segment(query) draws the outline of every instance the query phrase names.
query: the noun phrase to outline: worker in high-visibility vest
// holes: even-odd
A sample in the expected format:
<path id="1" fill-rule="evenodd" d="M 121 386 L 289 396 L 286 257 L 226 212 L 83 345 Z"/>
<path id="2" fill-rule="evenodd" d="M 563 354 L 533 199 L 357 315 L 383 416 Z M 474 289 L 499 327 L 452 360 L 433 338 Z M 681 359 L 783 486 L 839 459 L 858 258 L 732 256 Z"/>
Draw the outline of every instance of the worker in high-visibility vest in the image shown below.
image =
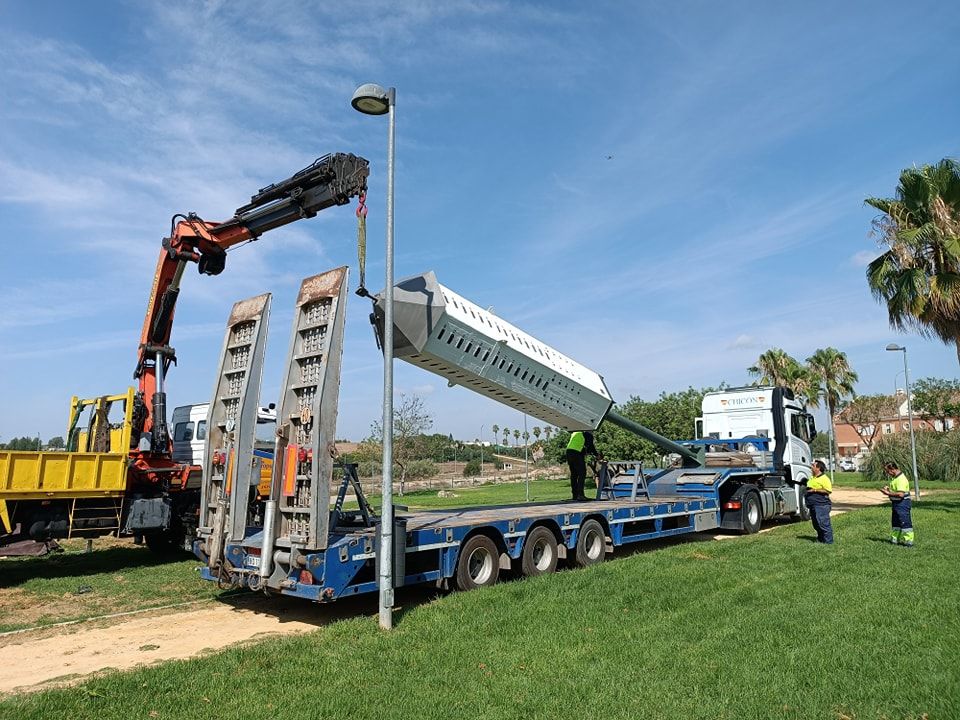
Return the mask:
<path id="1" fill-rule="evenodd" d="M 573 501 L 587 501 L 584 490 L 586 475 L 586 466 L 585 455 L 599 456 L 599 454 L 594 444 L 592 431 L 576 431 L 571 434 L 567 447 L 566 455 L 569 468 L 572 497 Z"/>
<path id="2" fill-rule="evenodd" d="M 881 492 L 889 498 L 892 504 L 891 531 L 890 543 L 911 547 L 914 543 L 914 532 L 911 515 L 910 482 L 895 462 L 887 462 L 884 467 L 885 472 L 891 479 L 889 485 L 882 488 Z"/>
<path id="3" fill-rule="evenodd" d="M 817 541 L 826 544 L 833 544 L 833 534 L 830 513 L 832 509 L 832 502 L 830 498 L 832 491 L 832 483 L 830 477 L 825 473 L 826 467 L 822 461 L 816 459 L 812 465 L 812 476 L 806 483 L 806 492 L 804 500 L 809 510 L 812 524 L 817 533 Z"/>

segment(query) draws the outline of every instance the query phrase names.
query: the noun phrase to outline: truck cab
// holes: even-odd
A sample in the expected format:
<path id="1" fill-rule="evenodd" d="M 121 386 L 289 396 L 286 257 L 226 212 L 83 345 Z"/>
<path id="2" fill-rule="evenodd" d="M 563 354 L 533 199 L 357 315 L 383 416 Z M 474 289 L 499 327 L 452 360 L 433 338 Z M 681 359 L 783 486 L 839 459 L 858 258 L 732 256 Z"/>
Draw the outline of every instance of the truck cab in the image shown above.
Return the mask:
<path id="1" fill-rule="evenodd" d="M 203 466 L 203 457 L 206 434 L 207 418 L 209 403 L 201 403 L 176 407 L 173 412 L 172 418 L 173 432 L 173 452 L 172 457 L 175 462 L 199 466 Z"/>
<path id="2" fill-rule="evenodd" d="M 721 488 L 721 527 L 754 533 L 762 520 L 784 514 L 805 520 L 809 516 L 803 497 L 805 483 L 810 478 L 813 459 L 810 444 L 816 434 L 814 419 L 806 409 L 805 402 L 787 388 L 767 386 L 735 388 L 707 393 L 702 400 L 702 416 L 696 420 L 698 442 L 718 451 L 740 453 L 751 458 L 759 472 L 734 474 Z M 711 440 L 717 440 L 715 447 L 710 444 Z"/>
<path id="3" fill-rule="evenodd" d="M 797 399 L 792 391 L 786 388 L 760 386 L 739 388 L 707 393 L 702 401 L 702 417 L 697 418 L 697 439 L 739 440 L 737 449 L 751 453 L 759 443 L 750 443 L 751 438 L 765 439 L 772 454 L 772 466 L 793 482 L 802 482 L 810 477 L 813 458 L 810 443 L 816 435 L 814 420 L 802 401 Z"/>

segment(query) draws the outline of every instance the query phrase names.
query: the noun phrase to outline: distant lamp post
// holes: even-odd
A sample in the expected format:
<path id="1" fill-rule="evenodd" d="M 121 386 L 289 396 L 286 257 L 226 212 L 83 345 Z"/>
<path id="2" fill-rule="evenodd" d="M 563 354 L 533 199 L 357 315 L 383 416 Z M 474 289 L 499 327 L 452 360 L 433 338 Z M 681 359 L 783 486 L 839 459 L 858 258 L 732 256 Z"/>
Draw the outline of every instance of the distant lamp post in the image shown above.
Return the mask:
<path id="1" fill-rule="evenodd" d="M 482 480 L 483 468 L 483 450 L 482 446 L 484 425 L 480 425 L 480 434 L 478 440 L 479 449 L 480 455 L 480 476 Z"/>
<path id="2" fill-rule="evenodd" d="M 393 342 L 394 326 L 393 322 L 394 248 L 394 175 L 395 143 L 395 88 L 385 89 L 376 84 L 368 83 L 357 88 L 350 103 L 357 111 L 369 115 L 388 115 L 386 241 L 385 264 L 386 268 L 383 343 L 384 365 L 383 396 L 383 459 L 381 525 L 379 556 L 380 560 L 379 583 L 379 625 L 385 629 L 392 629 L 392 610 L 394 602 L 393 575 L 393 536 L 394 514 L 392 489 L 393 475 L 393 363 L 394 351 Z"/>
<path id="3" fill-rule="evenodd" d="M 907 399 L 908 420 L 911 445 L 912 465 L 914 480 L 914 490 L 915 498 L 919 499 L 920 493 L 917 466 L 915 437 L 913 420 L 911 390 L 907 358 L 907 351 L 906 347 L 893 343 L 886 345 L 886 351 L 899 352 L 903 353 L 905 384 L 905 388 Z"/>

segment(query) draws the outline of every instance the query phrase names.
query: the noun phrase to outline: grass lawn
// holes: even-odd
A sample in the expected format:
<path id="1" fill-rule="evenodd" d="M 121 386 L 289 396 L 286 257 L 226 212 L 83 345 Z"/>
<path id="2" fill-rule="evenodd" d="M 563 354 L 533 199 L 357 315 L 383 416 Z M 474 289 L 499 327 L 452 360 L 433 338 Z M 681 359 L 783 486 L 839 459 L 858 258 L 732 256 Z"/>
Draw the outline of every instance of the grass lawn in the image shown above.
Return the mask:
<path id="1" fill-rule="evenodd" d="M 196 560 L 186 553 L 168 557 L 159 557 L 144 547 L 104 539 L 95 541 L 94 551 L 88 554 L 82 551 L 83 541 L 64 542 L 65 552 L 37 558 L 12 558 L 0 560 L 0 632 L 26 627 L 53 623 L 213 597 L 220 593 L 214 585 L 199 579 Z"/>
<path id="2" fill-rule="evenodd" d="M 437 489 L 408 492 L 401 496 L 394 493 L 394 503 L 412 508 L 436 508 L 461 507 L 496 504 L 513 504 L 526 502 L 526 488 L 524 482 L 509 482 L 468 487 L 458 487 L 451 489 Z M 568 478 L 548 480 L 530 480 L 530 502 L 557 501 L 570 498 L 571 492 Z M 380 497 L 378 493 L 369 498 L 374 506 L 379 507 Z M 595 485 L 591 479 L 588 483 L 588 490 L 592 489 L 595 495 Z M 453 493 L 453 496 L 439 496 L 438 491 Z"/>
<path id="3" fill-rule="evenodd" d="M 306 636 L 271 640 L 197 659 L 102 677 L 78 687 L 10 699 L 0 705 L 0 717 L 34 720 L 59 717 L 128 720 L 132 718 L 665 718 L 674 719 L 723 718 L 943 719 L 960 717 L 960 575 L 956 571 L 956 549 L 960 543 L 960 493 L 926 498 L 915 508 L 918 546 L 910 550 L 885 544 L 890 514 L 886 507 L 869 508 L 834 518 L 838 545 L 814 545 L 809 524 L 785 525 L 772 532 L 731 541 L 668 542 L 588 569 L 501 584 L 489 590 L 454 594 L 403 612 L 393 633 L 380 632 L 370 616 L 344 620 Z"/>

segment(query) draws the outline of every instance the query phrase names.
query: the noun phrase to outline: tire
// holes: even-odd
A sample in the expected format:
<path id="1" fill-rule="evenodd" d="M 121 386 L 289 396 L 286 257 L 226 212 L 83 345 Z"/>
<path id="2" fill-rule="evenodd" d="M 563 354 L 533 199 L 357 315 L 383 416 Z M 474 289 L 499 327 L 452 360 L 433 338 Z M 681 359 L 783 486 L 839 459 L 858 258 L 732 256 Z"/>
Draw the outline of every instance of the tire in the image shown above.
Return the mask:
<path id="1" fill-rule="evenodd" d="M 182 527 L 176 526 L 163 531 L 149 532 L 144 535 L 144 541 L 149 550 L 155 554 L 167 556 L 186 552 L 184 544 L 186 537 L 185 531 Z"/>
<path id="2" fill-rule="evenodd" d="M 792 519 L 796 521 L 801 521 L 805 522 L 810 520 L 810 509 L 806 504 L 805 500 L 801 495 L 800 502 L 800 508 L 798 512 L 791 515 Z"/>
<path id="3" fill-rule="evenodd" d="M 523 546 L 521 561 L 522 572 L 525 576 L 532 577 L 555 572 L 558 562 L 558 544 L 553 532 L 548 528 L 541 525 L 532 529 L 528 534 Z"/>
<path id="4" fill-rule="evenodd" d="M 600 563 L 605 559 L 606 547 L 606 536 L 602 525 L 596 519 L 588 519 L 580 526 L 575 552 L 575 564 L 579 567 L 586 567 Z"/>
<path id="5" fill-rule="evenodd" d="M 754 534 L 758 532 L 762 523 L 762 511 L 759 496 L 754 492 L 746 492 L 742 498 L 741 521 L 741 533 L 746 535 L 750 534 Z"/>
<path id="6" fill-rule="evenodd" d="M 461 590 L 471 590 L 476 588 L 493 586 L 497 581 L 499 576 L 499 551 L 494 541 L 485 535 L 479 534 L 471 537 L 462 545 L 458 559 L 455 578 L 457 587 Z"/>

